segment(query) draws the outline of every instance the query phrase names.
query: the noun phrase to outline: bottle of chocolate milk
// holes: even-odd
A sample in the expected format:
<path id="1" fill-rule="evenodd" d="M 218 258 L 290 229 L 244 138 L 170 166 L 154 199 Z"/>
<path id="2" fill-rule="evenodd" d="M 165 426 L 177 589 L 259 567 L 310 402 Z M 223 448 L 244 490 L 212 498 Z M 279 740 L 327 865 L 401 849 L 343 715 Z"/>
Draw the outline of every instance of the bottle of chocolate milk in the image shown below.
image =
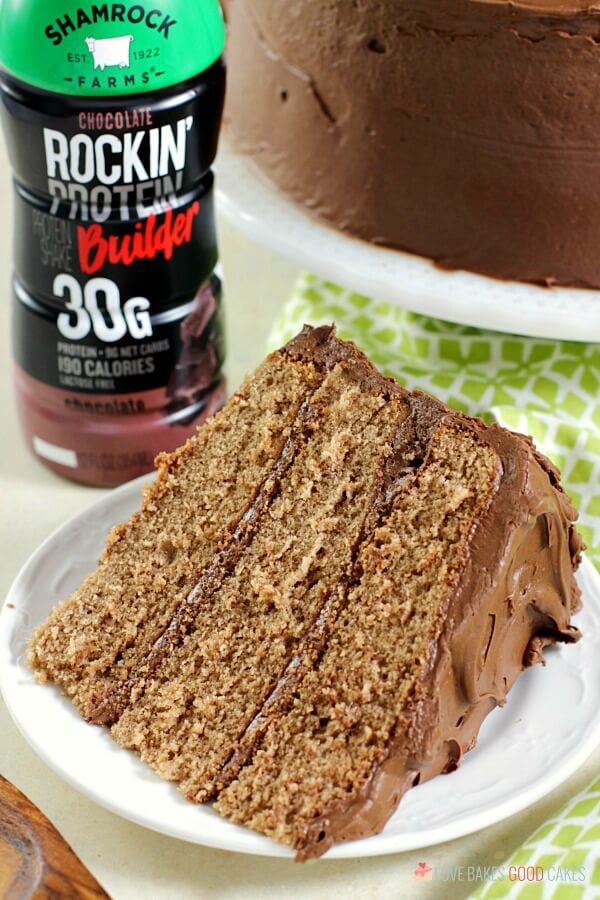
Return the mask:
<path id="1" fill-rule="evenodd" d="M 0 0 L 0 107 L 15 186 L 13 347 L 19 410 L 26 439 L 37 458 L 59 474 L 87 484 L 111 486 L 151 470 L 156 453 L 180 445 L 223 402 L 223 336 L 211 165 L 215 157 L 224 97 L 224 27 L 218 0 L 156 0 L 152 2 L 92 3 L 85 0 Z"/>

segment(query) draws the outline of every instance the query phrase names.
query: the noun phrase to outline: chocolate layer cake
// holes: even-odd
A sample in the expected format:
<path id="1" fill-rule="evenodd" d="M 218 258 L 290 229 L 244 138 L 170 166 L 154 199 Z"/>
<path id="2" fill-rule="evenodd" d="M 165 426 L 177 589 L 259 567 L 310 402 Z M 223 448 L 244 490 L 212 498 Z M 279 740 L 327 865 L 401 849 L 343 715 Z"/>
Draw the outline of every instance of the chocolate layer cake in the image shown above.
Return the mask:
<path id="1" fill-rule="evenodd" d="M 321 855 L 332 843 L 379 832 L 411 785 L 455 768 L 475 742 L 483 717 L 503 701 L 521 670 L 541 659 L 545 644 L 576 641 L 580 635 L 569 619 L 580 603 L 574 575 L 582 546 L 573 525 L 575 514 L 550 463 L 537 453 L 528 439 L 455 413 L 427 395 L 408 392 L 378 373 L 354 346 L 336 339 L 332 328 L 306 329 L 286 347 L 269 357 L 225 407 L 177 453 L 159 458 L 158 480 L 146 491 L 141 511 L 113 532 L 97 571 L 35 632 L 29 656 L 41 679 L 58 683 L 90 721 L 111 726 L 113 736 L 196 802 L 214 799 L 220 814 L 295 848 L 300 859 Z"/>
<path id="2" fill-rule="evenodd" d="M 600 8 L 584 0 L 328 0 L 227 0 L 229 22 L 227 132 L 236 147 L 250 156 L 279 187 L 326 222 L 366 240 L 429 257 L 446 267 L 468 269 L 502 278 L 600 288 L 600 151 Z"/>

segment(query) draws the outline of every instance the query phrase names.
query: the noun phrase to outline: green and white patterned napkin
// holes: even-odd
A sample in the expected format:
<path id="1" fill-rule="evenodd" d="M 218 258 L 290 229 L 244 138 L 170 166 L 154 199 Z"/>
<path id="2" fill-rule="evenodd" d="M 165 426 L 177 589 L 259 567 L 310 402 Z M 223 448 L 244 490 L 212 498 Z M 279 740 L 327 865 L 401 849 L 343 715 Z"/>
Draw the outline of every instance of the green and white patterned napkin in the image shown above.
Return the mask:
<path id="1" fill-rule="evenodd" d="M 600 779 L 574 798 L 554 817 L 528 838 L 524 845 L 502 866 L 503 878 L 483 884 L 471 896 L 471 900 L 543 900 L 593 900 L 600 897 Z"/>
<path id="2" fill-rule="evenodd" d="M 595 566 L 600 569 L 600 345 L 537 339 L 491 332 L 425 317 L 354 293 L 306 273 L 298 281 L 273 328 L 269 340 L 269 349 L 275 349 L 291 339 L 306 322 L 312 325 L 336 324 L 339 337 L 355 341 L 377 366 L 409 388 L 418 388 L 440 397 L 452 407 L 532 436 L 538 445 L 561 469 L 564 484 L 580 514 L 579 528 Z M 472 898 L 503 898 L 525 900 L 600 900 L 600 781 L 595 782 L 531 837 L 504 866 L 505 877 L 483 884 Z M 584 873 L 584 881 L 571 881 L 563 872 Z M 535 881 L 542 869 L 543 880 Z M 521 872 L 526 881 L 517 880 Z"/>
<path id="3" fill-rule="evenodd" d="M 316 325 L 336 323 L 339 337 L 353 340 L 379 368 L 409 388 L 418 388 L 434 394 L 454 408 L 532 436 L 542 451 L 560 468 L 565 486 L 580 514 L 579 529 L 588 547 L 587 554 L 600 570 L 600 345 L 536 339 L 485 331 L 419 315 L 351 292 L 310 275 L 301 276 L 274 326 L 269 339 L 269 349 L 276 349 L 296 334 L 304 323 Z"/>

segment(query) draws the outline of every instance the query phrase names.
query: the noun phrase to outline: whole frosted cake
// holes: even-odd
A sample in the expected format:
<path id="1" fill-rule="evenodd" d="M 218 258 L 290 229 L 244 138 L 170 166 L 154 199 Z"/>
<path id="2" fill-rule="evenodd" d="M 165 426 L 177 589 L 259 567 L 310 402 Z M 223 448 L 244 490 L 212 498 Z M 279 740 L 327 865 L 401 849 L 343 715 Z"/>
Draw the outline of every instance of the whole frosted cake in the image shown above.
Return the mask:
<path id="1" fill-rule="evenodd" d="M 500 278 L 600 288 L 600 45 L 600 8 L 585 0 L 278 0 L 229 0 L 227 133 L 237 148 L 250 156 L 283 191 L 334 226 L 366 240 L 429 257 L 445 267 L 470 269 Z"/>
<path id="2" fill-rule="evenodd" d="M 332 328 L 306 329 L 286 347 L 268 358 L 225 406 L 180 451 L 160 458 L 156 482 L 146 490 L 141 511 L 113 531 L 96 572 L 36 630 L 29 657 L 41 680 L 57 683 L 89 721 L 110 726 L 114 737 L 197 802 L 213 799 L 220 814 L 295 848 L 300 859 L 320 855 L 336 841 L 366 836 L 381 830 L 408 788 L 439 773 L 451 771 L 475 742 L 481 722 L 505 697 L 522 669 L 541 659 L 544 645 L 579 639 L 570 617 L 580 604 L 574 574 L 582 547 L 573 526 L 575 514 L 558 481 L 558 473 L 525 438 L 456 413 L 426 395 L 408 392 L 378 373 L 354 346 L 336 339 Z"/>

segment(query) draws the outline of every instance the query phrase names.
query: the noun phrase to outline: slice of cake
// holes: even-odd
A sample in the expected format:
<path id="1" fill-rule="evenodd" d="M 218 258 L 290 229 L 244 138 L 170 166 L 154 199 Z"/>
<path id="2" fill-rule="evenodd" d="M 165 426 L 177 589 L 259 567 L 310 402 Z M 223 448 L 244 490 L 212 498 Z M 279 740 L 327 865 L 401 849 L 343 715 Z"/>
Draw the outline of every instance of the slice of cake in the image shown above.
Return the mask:
<path id="1" fill-rule="evenodd" d="M 41 679 L 58 683 L 88 719 L 111 727 L 113 736 L 196 802 L 215 799 L 218 812 L 296 849 L 300 860 L 321 854 L 335 842 L 373 834 L 382 829 L 408 787 L 453 768 L 474 744 L 483 718 L 505 698 L 521 669 L 541 660 L 544 645 L 579 639 L 569 619 L 580 603 L 574 575 L 582 545 L 572 523 L 577 518 L 551 464 L 537 453 L 528 439 L 455 413 L 427 395 L 408 392 L 378 373 L 353 345 L 336 340 L 333 328 L 306 329 L 286 347 L 269 357 L 226 406 L 177 453 L 159 458 L 158 480 L 146 491 L 141 511 L 113 532 L 97 571 L 35 632 L 29 656 Z"/>

